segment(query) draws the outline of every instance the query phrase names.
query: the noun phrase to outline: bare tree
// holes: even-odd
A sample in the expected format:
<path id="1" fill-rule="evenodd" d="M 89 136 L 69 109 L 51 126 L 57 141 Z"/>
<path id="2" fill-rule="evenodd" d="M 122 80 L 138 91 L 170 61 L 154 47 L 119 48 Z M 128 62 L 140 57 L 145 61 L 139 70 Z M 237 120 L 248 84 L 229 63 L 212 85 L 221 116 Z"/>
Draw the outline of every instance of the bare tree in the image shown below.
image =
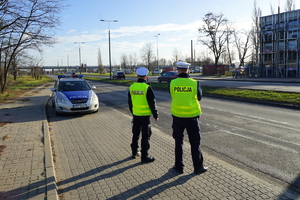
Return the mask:
<path id="1" fill-rule="evenodd" d="M 126 54 L 124 52 L 121 56 L 121 65 L 123 69 L 127 69 L 128 63 L 128 59 Z"/>
<path id="2" fill-rule="evenodd" d="M 226 28 L 228 23 L 228 21 L 224 16 L 223 14 L 214 14 L 210 12 L 205 15 L 203 19 L 204 25 L 200 28 L 198 30 L 200 34 L 199 42 L 206 46 L 211 50 L 214 55 L 215 73 L 217 72 L 217 67 L 219 59 L 222 53 L 226 52 L 226 44 L 225 46 L 228 36 L 229 33 Z"/>
<path id="3" fill-rule="evenodd" d="M 293 0 L 286 0 L 285 9 L 286 12 L 290 11 L 295 10 L 296 6 L 295 1 Z"/>
<path id="4" fill-rule="evenodd" d="M 249 45 L 250 40 L 251 36 L 251 31 L 245 31 L 241 32 L 235 31 L 234 34 L 234 44 L 238 53 L 239 60 L 240 62 L 240 66 L 244 66 L 246 56 L 248 51 L 251 46 L 252 45 Z"/>
<path id="5" fill-rule="evenodd" d="M 1 22 L 0 29 L 0 62 L 2 65 L 2 70 L 0 76 L 0 82 L 1 92 L 3 94 L 6 83 L 6 78 L 10 67 L 12 67 L 14 60 L 18 54 L 25 50 L 31 49 L 36 50 L 41 52 L 41 45 L 51 45 L 55 43 L 54 37 L 54 30 L 60 23 L 58 15 L 64 7 L 61 0 L 11 0 L 9 1 L 2 1 L 0 5 L 0 18 Z"/>
<path id="6" fill-rule="evenodd" d="M 255 59 L 256 66 L 259 62 L 259 58 L 260 40 L 260 17 L 262 16 L 262 12 L 260 8 L 257 5 L 256 0 L 254 2 L 254 7 L 252 17 L 253 24 L 252 31 L 252 45 L 253 43 L 254 52 L 253 59 Z"/>
<path id="7" fill-rule="evenodd" d="M 192 58 L 187 55 L 186 54 L 185 59 L 182 59 L 189 63 L 193 62 L 192 61 Z"/>
<path id="8" fill-rule="evenodd" d="M 99 74 L 103 74 L 104 72 L 104 67 L 102 62 L 101 51 L 99 47 L 98 50 L 98 72 Z"/>
<path id="9" fill-rule="evenodd" d="M 29 59 L 28 57 L 28 62 L 29 62 L 28 66 L 29 66 L 31 70 L 31 74 L 32 78 L 37 79 L 41 79 L 42 71 L 41 65 L 42 65 L 43 60 L 40 58 L 34 57 L 30 57 Z"/>
<path id="10" fill-rule="evenodd" d="M 133 68 L 133 61 L 134 59 L 132 55 L 133 54 L 129 54 L 128 58 L 128 62 L 129 68 L 132 72 L 133 71 L 132 66 Z"/>
<path id="11" fill-rule="evenodd" d="M 37 63 L 42 64 L 43 62 L 43 61 L 42 57 L 38 58 L 39 57 L 34 57 L 30 56 L 24 51 L 22 51 L 22 52 L 15 56 L 12 60 L 11 66 L 10 70 L 14 77 L 14 80 L 17 80 L 17 77 L 20 73 L 20 71 L 18 67 L 22 62 L 23 66 L 31 66 L 31 65 L 33 62 L 34 59 L 36 64 Z M 34 76 L 31 77 L 35 78 Z M 35 77 L 38 78 L 40 77 Z"/>
<path id="12" fill-rule="evenodd" d="M 166 59 L 164 58 L 160 58 L 159 61 L 159 66 L 165 66 L 167 63 Z"/>
<path id="13" fill-rule="evenodd" d="M 270 3 L 270 10 L 272 15 L 276 14 L 275 13 L 273 5 Z"/>
<path id="14" fill-rule="evenodd" d="M 173 63 L 172 60 L 168 60 L 166 64 L 170 66 L 174 64 Z"/>
<path id="15" fill-rule="evenodd" d="M 213 63 L 213 59 L 210 57 L 209 56 L 207 51 L 201 51 L 200 54 L 202 58 L 201 62 L 205 65 L 212 64 Z"/>
<path id="16" fill-rule="evenodd" d="M 134 53 L 133 56 L 133 65 L 136 66 L 137 66 L 137 63 L 138 61 L 136 53 Z"/>
<path id="17" fill-rule="evenodd" d="M 232 53 L 230 49 L 231 38 L 232 34 L 231 34 L 233 31 L 232 25 L 231 23 L 227 23 L 226 26 L 227 33 L 226 36 L 226 44 L 227 50 L 226 48 L 228 57 L 228 62 L 226 63 L 231 64 L 232 64 Z"/>
<path id="18" fill-rule="evenodd" d="M 172 63 L 174 63 L 178 61 L 179 60 L 178 56 L 179 58 L 179 52 L 177 48 L 174 48 L 173 50 L 173 54 Z"/>
<path id="19" fill-rule="evenodd" d="M 154 59 L 154 57 L 153 44 L 149 42 L 145 44 L 141 50 L 141 59 L 144 63 L 146 67 L 147 67 L 149 71 L 151 71 L 150 69 L 151 67 L 151 63 Z"/>
<path id="20" fill-rule="evenodd" d="M 181 51 L 176 48 L 174 48 L 173 51 L 173 57 L 171 61 L 173 62 L 171 63 L 174 63 L 178 61 L 179 60 L 184 60 L 184 58 L 181 52 Z"/>
<path id="21" fill-rule="evenodd" d="M 227 49 L 226 52 L 224 52 L 221 56 L 221 60 L 222 58 L 223 63 L 228 64 L 232 64 L 232 60 L 233 60 L 235 56 L 235 52 L 234 50 L 230 50 L 230 52 L 229 54 Z"/>

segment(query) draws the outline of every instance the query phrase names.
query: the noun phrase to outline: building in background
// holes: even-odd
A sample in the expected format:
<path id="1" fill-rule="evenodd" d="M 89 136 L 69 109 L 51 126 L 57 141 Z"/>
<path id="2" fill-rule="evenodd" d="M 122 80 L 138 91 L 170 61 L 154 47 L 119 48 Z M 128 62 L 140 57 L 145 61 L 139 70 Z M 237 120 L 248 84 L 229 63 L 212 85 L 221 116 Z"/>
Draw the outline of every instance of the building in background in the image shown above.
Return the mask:
<path id="1" fill-rule="evenodd" d="M 260 34 L 261 38 L 260 43 L 260 66 L 258 70 L 258 76 L 263 77 L 300 77 L 300 9 L 292 11 L 281 13 L 278 8 L 278 14 L 260 17 Z"/>

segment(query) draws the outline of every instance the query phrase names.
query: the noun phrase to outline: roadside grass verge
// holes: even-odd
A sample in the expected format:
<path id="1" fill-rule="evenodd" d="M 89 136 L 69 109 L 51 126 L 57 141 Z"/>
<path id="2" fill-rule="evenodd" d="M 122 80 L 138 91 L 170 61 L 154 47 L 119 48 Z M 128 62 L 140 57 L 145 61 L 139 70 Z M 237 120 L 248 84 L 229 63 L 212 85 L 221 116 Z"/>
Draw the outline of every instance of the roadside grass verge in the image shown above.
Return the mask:
<path id="1" fill-rule="evenodd" d="M 290 104 L 300 106 L 300 94 L 298 93 L 285 92 L 271 91 L 256 90 L 232 88 L 218 87 L 202 86 L 203 94 L 207 94 L 211 95 L 220 96 L 231 97 L 239 99 L 245 99 L 261 101 L 274 102 L 279 103 Z M 130 85 L 137 81 L 127 80 L 112 80 L 105 78 L 99 78 L 85 77 L 85 79 L 110 83 L 117 84 Z M 151 86 L 156 89 L 167 90 L 168 90 L 168 84 L 152 83 L 151 82 Z"/>
<path id="2" fill-rule="evenodd" d="M 300 106 L 300 94 L 298 93 L 284 92 L 273 91 L 255 90 L 244 89 L 228 88 L 215 87 L 203 86 L 203 93 L 206 94 L 216 95 L 223 96 L 238 98 L 243 99 L 248 99 L 253 100 L 264 101 L 282 103 L 296 105 Z"/>
<path id="3" fill-rule="evenodd" d="M 0 92 L 0 103 L 4 103 L 11 100 L 18 98 L 28 91 L 37 87 L 48 83 L 50 84 L 54 83 L 55 80 L 52 79 L 47 76 L 43 75 L 41 79 L 37 80 L 36 80 L 30 76 L 25 76 L 17 77 L 17 81 L 13 80 L 13 77 L 8 77 L 6 88 L 5 92 L 2 95 Z"/>

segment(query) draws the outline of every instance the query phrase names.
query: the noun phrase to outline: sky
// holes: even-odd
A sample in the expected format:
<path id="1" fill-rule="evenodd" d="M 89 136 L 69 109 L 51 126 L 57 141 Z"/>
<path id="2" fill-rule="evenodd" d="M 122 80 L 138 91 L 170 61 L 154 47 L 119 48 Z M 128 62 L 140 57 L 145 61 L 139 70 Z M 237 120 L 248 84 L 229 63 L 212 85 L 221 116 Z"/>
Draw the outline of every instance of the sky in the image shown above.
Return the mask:
<path id="1" fill-rule="evenodd" d="M 223 14 L 238 30 L 250 30 L 252 22 L 252 14 L 254 6 L 254 0 L 178 0 L 83 0 L 65 0 L 68 7 L 62 10 L 61 15 L 61 24 L 56 31 L 55 39 L 59 42 L 50 47 L 44 46 L 42 56 L 44 66 L 74 66 L 79 65 L 79 48 L 81 53 L 81 61 L 89 66 L 98 66 L 98 49 L 100 49 L 102 61 L 103 65 L 109 65 L 109 53 L 108 30 L 110 30 L 111 46 L 111 60 L 112 65 L 119 65 L 121 62 L 121 56 L 125 54 L 127 56 L 135 54 L 138 60 L 140 61 L 141 50 L 146 43 L 152 43 L 155 56 L 169 60 L 173 59 L 173 53 L 176 48 L 182 56 L 191 57 L 191 40 L 193 40 L 193 48 L 195 49 L 196 59 L 202 53 L 209 54 L 209 50 L 196 41 L 199 37 L 198 28 L 202 26 L 202 18 L 209 12 L 217 14 Z M 262 16 L 271 15 L 271 5 L 276 12 L 279 4 L 283 12 L 286 0 L 256 0 L 257 5 L 262 11 Z M 118 20 L 118 22 L 103 22 L 99 20 Z M 299 6 L 296 0 L 296 10 Z"/>

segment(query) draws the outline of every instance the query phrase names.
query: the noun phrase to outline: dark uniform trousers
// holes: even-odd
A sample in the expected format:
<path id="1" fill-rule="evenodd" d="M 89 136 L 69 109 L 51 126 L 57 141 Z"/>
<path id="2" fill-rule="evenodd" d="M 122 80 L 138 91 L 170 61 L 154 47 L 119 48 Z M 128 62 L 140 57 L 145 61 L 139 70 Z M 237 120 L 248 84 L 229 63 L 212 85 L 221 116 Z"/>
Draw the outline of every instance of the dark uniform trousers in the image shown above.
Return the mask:
<path id="1" fill-rule="evenodd" d="M 186 128 L 191 148 L 191 152 L 194 169 L 198 169 L 202 167 L 203 167 L 203 156 L 200 147 L 200 138 L 201 140 L 200 134 L 199 117 L 191 118 L 180 118 L 173 116 L 173 122 L 172 126 L 173 130 L 173 137 L 175 140 L 175 166 L 179 169 L 183 169 L 184 166 L 183 161 L 183 145 L 184 131 Z"/>
<path id="2" fill-rule="evenodd" d="M 144 158 L 148 157 L 148 151 L 150 147 L 150 138 L 152 133 L 151 128 L 150 116 L 133 116 L 133 121 L 132 132 L 133 134 L 131 146 L 133 155 L 136 155 L 138 147 L 138 141 L 140 136 L 140 132 L 142 132 L 141 147 L 141 157 Z"/>

